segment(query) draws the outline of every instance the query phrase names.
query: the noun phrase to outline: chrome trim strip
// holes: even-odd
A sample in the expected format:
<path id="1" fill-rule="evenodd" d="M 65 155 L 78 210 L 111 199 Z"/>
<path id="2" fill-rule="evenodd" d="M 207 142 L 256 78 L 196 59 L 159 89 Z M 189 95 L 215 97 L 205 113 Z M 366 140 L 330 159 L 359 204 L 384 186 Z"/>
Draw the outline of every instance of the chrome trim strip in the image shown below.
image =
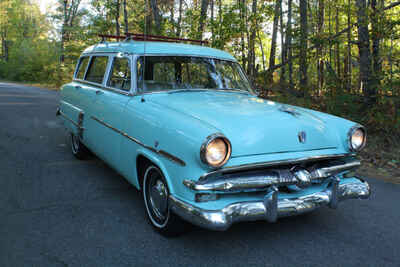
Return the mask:
<path id="1" fill-rule="evenodd" d="M 158 150 L 143 143 L 137 139 L 128 135 L 127 133 L 123 132 L 107 123 L 102 120 L 97 118 L 93 116 L 90 118 L 118 133 L 125 137 L 141 146 L 150 150 L 153 152 L 158 154 L 182 166 L 186 166 L 186 163 L 182 160 L 175 156 L 163 150 Z"/>
<path id="2" fill-rule="evenodd" d="M 358 160 L 352 160 L 354 161 L 347 162 L 343 164 L 339 164 L 326 167 L 318 168 L 311 172 L 311 175 L 312 179 L 324 178 L 332 176 L 342 172 L 352 170 L 360 166 L 361 162 Z"/>
<path id="3" fill-rule="evenodd" d="M 190 189 L 196 191 L 202 191 L 224 193 L 232 193 L 247 192 L 262 191 L 266 190 L 269 186 L 274 186 L 295 185 L 299 183 L 299 181 L 294 173 L 287 171 L 282 174 L 279 171 L 271 170 L 265 173 L 260 173 L 252 175 L 248 175 L 243 177 L 235 177 L 231 178 L 227 177 L 223 177 L 215 179 L 209 179 L 212 181 L 201 181 L 197 182 L 192 180 L 184 180 L 183 184 Z M 310 179 L 311 181 L 330 177 L 342 172 L 352 170 L 360 166 L 361 162 L 355 159 L 353 161 L 320 168 L 314 170 L 310 172 Z"/>
<path id="4" fill-rule="evenodd" d="M 58 110 L 57 113 L 57 115 L 59 115 L 66 119 L 70 122 L 77 127 L 79 127 L 78 123 L 73 120 L 66 115 L 65 113 L 60 110 Z"/>
<path id="5" fill-rule="evenodd" d="M 256 163 L 242 164 L 243 165 L 231 166 L 227 167 L 210 172 L 203 174 L 199 179 L 199 181 L 205 180 L 206 178 L 218 176 L 230 172 L 235 172 L 249 170 L 262 168 L 288 164 L 296 164 L 308 161 L 317 161 L 322 160 L 342 158 L 346 157 L 355 156 L 355 153 L 346 153 L 344 154 L 338 154 L 322 155 L 307 157 L 292 159 L 272 161 Z"/>
<path id="6" fill-rule="evenodd" d="M 133 93 L 126 91 L 119 90 L 114 88 L 102 86 L 103 85 L 87 81 L 79 79 L 73 79 L 74 82 L 76 82 L 92 86 L 101 89 L 117 93 L 128 96 L 132 96 L 133 94 Z"/>
<path id="7" fill-rule="evenodd" d="M 200 208 L 179 199 L 171 194 L 169 197 L 169 206 L 172 211 L 184 219 L 198 226 L 212 230 L 217 230 L 222 231 L 226 230 L 234 223 L 244 221 L 265 220 L 269 222 L 274 222 L 278 218 L 297 215 L 312 211 L 322 206 L 328 206 L 331 208 L 336 208 L 338 202 L 347 199 L 365 199 L 369 197 L 371 192 L 368 182 L 360 180 L 356 182 L 346 183 L 340 183 L 338 179 L 332 179 L 331 183 L 325 190 L 294 198 L 279 198 L 279 193 L 273 188 L 267 193 L 263 200 L 256 201 L 251 201 L 232 203 L 219 210 L 208 210 Z"/>
<path id="8" fill-rule="evenodd" d="M 77 127 L 78 135 L 80 139 L 83 139 L 83 132 L 85 128 L 83 126 L 82 128 L 84 117 L 84 112 L 82 111 L 79 112 L 78 117 L 78 122 L 76 122 L 70 118 L 63 112 L 58 108 L 56 114 L 56 116 L 61 116 L 70 122 L 76 127 Z"/>

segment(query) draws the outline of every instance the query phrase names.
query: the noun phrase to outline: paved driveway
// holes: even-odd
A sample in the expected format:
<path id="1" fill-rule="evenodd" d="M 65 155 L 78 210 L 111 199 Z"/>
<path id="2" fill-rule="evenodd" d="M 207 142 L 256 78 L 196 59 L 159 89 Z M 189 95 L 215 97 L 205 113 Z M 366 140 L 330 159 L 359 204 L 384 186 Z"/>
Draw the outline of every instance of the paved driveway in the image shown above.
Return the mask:
<path id="1" fill-rule="evenodd" d="M 151 266 L 155 265 L 182 266 L 315 266 L 400 266 L 400 186 L 369 178 L 373 193 L 370 200 L 351 200 L 341 203 L 338 210 L 324 209 L 298 217 L 283 219 L 274 224 L 259 222 L 237 224 L 226 232 L 213 232 L 195 228 L 187 235 L 174 239 L 167 239 L 156 234 L 146 222 L 141 199 L 137 191 L 120 176 L 101 161 L 95 158 L 85 161 L 77 161 L 70 152 L 65 132 L 55 115 L 59 96 L 57 92 L 30 87 L 0 83 L 0 266 Z"/>

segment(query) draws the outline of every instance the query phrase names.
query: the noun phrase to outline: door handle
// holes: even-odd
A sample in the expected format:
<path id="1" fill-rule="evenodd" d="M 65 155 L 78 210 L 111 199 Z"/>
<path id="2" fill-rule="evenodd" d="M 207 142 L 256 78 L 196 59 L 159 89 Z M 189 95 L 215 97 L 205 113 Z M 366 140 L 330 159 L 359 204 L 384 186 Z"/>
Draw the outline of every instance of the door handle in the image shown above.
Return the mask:
<path id="1" fill-rule="evenodd" d="M 78 85 L 77 86 L 76 84 L 75 89 L 81 89 L 82 87 Z"/>
<path id="2" fill-rule="evenodd" d="M 96 95 L 100 95 L 104 93 L 104 92 L 100 90 L 96 90 Z"/>

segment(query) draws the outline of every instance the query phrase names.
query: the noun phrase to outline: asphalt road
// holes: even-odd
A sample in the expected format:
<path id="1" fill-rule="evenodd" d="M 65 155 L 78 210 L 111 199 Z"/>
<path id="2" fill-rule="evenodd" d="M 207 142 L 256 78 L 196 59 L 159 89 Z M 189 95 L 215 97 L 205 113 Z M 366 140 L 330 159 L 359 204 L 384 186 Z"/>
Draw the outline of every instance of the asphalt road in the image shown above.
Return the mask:
<path id="1" fill-rule="evenodd" d="M 189 234 L 173 239 L 167 239 L 155 233 L 146 221 L 142 201 L 137 191 L 120 176 L 103 162 L 94 157 L 86 161 L 79 161 L 72 156 L 66 133 L 55 113 L 59 97 L 58 92 L 10 84 L 0 83 L 0 266 L 151 266 L 155 265 L 178 266 L 383 266 L 400 266 L 400 186 L 369 178 L 373 193 L 369 200 L 351 200 L 340 203 L 339 210 L 323 209 L 302 216 L 283 219 L 274 224 L 262 222 L 243 223 L 235 225 L 227 232 L 213 232 L 193 227 Z"/>

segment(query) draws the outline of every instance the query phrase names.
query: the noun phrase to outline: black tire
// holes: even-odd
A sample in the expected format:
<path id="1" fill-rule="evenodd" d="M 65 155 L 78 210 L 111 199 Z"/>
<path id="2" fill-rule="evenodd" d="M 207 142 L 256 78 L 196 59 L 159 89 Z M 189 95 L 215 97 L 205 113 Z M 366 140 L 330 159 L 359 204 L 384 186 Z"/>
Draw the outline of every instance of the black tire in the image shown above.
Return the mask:
<path id="1" fill-rule="evenodd" d="M 184 233 L 187 228 L 187 224 L 170 210 L 168 205 L 169 193 L 168 185 L 163 174 L 162 173 L 159 168 L 153 165 L 149 165 L 145 170 L 143 180 L 142 194 L 144 201 L 146 214 L 149 222 L 155 230 L 162 235 L 168 237 L 175 237 Z"/>
<path id="2" fill-rule="evenodd" d="M 74 156 L 79 159 L 82 160 L 87 158 L 89 154 L 89 150 L 82 144 L 79 138 L 79 137 L 72 133 L 71 134 L 70 142 L 71 144 L 71 149 Z"/>

